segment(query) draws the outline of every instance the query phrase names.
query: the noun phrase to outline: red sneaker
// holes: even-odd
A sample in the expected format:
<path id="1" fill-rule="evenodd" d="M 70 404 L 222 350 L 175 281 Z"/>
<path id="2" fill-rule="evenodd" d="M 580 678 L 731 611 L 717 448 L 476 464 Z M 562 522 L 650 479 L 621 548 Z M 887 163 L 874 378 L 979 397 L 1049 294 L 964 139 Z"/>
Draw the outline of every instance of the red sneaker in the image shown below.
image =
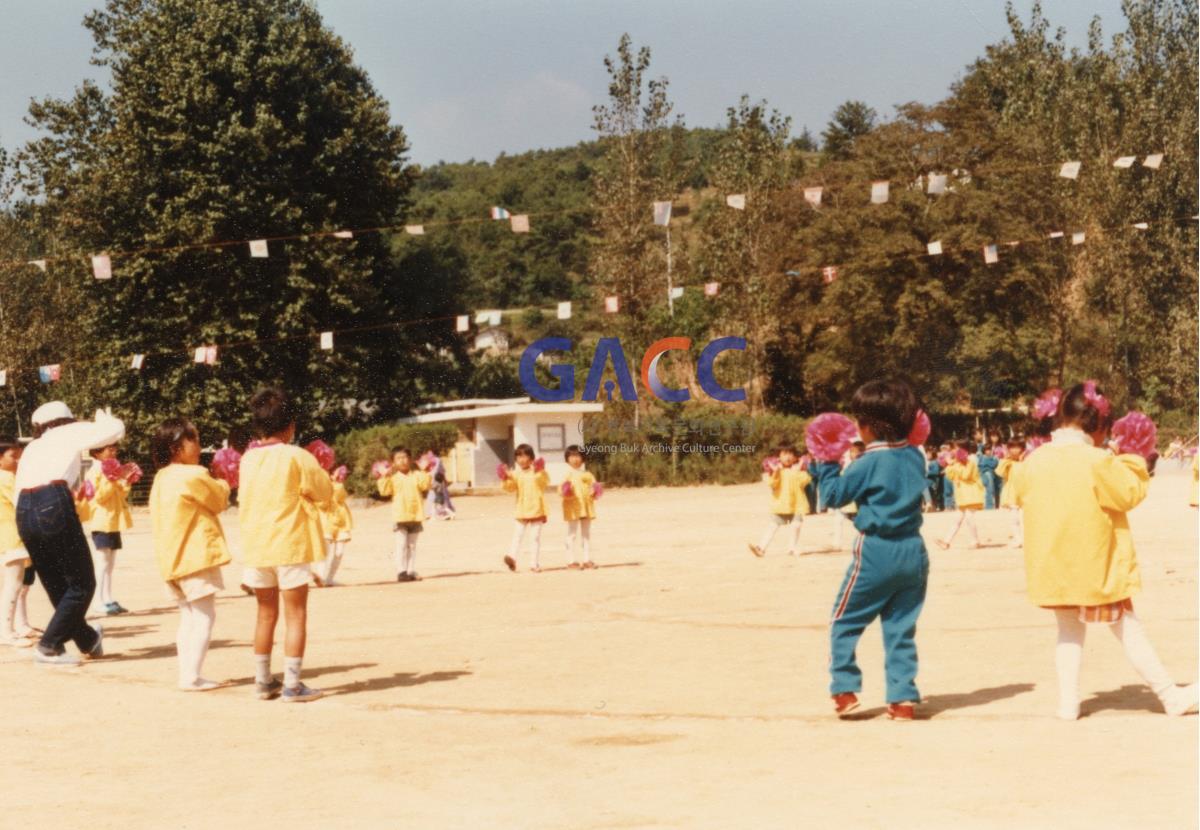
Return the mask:
<path id="1" fill-rule="evenodd" d="M 835 705 L 835 712 L 838 717 L 842 717 L 850 713 L 859 708 L 860 704 L 855 693 L 846 692 L 833 695 L 832 698 Z"/>
<path id="2" fill-rule="evenodd" d="M 890 720 L 910 721 L 915 719 L 915 702 L 888 703 L 887 714 Z"/>

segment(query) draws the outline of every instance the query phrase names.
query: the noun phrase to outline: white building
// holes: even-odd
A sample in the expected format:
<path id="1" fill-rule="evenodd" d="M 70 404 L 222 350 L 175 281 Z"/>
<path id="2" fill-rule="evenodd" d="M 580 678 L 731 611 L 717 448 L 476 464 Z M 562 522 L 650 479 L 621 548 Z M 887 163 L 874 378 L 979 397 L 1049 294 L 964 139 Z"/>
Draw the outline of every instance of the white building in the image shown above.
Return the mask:
<path id="1" fill-rule="evenodd" d="M 544 457 L 552 485 L 564 480 L 567 465 L 564 458 L 565 447 L 574 444 L 584 445 L 583 420 L 584 414 L 603 411 L 603 403 L 536 403 L 527 398 L 508 399 L 473 399 L 432 404 L 421 407 L 418 415 L 401 421 L 405 423 L 427 423 L 448 422 L 456 424 L 459 433 L 454 450 L 444 459 L 448 481 L 474 487 L 496 486 L 500 482 L 495 470 L 499 464 L 513 465 L 515 446 L 526 443 L 533 447 L 535 455 Z"/>

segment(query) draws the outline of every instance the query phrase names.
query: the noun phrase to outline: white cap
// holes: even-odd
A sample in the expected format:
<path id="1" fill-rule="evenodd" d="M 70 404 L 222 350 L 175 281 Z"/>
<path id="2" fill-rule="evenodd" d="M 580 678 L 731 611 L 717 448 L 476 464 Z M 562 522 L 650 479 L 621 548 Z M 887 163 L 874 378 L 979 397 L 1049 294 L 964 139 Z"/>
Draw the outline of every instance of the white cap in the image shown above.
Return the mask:
<path id="1" fill-rule="evenodd" d="M 74 416 L 66 404 L 61 401 L 52 401 L 38 407 L 33 413 L 31 420 L 34 426 L 42 425 L 58 419 L 73 419 Z"/>

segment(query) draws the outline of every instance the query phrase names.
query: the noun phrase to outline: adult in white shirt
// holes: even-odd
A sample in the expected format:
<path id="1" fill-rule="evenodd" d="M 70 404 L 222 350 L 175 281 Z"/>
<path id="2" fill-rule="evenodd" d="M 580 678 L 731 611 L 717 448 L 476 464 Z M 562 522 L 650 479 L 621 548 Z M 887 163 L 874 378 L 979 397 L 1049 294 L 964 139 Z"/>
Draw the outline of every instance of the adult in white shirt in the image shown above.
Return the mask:
<path id="1" fill-rule="evenodd" d="M 26 447 L 16 473 L 18 531 L 33 563 L 34 568 L 55 610 L 34 653 L 35 662 L 63 665 L 76 665 L 79 659 L 65 653 L 64 644 L 71 639 L 84 656 L 102 657 L 102 629 L 87 624 L 86 615 L 97 585 L 91 554 L 76 510 L 73 492 L 80 480 L 82 452 L 119 442 L 125 433 L 123 421 L 97 410 L 94 422 L 76 420 L 65 403 L 56 401 L 41 405 L 32 415 L 34 440 Z"/>

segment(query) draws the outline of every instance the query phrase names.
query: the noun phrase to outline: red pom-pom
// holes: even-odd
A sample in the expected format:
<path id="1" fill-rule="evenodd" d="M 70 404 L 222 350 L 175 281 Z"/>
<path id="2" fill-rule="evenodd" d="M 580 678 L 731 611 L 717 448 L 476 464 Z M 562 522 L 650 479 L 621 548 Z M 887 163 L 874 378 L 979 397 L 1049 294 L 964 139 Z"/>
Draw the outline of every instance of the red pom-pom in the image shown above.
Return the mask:
<path id="1" fill-rule="evenodd" d="M 573 496 L 573 489 L 570 481 L 564 481 L 561 486 L 561 494 L 563 498 L 569 498 Z"/>
<path id="2" fill-rule="evenodd" d="M 781 463 L 778 457 L 773 456 L 762 459 L 762 469 L 765 474 L 771 474 L 781 466 Z"/>
<path id="3" fill-rule="evenodd" d="M 322 440 L 316 439 L 305 446 L 305 449 L 314 456 L 322 468 L 328 471 L 334 466 L 335 460 L 335 451 Z"/>
<path id="4" fill-rule="evenodd" d="M 806 431 L 806 443 L 809 450 L 815 458 L 827 462 L 836 462 L 845 454 L 857 436 L 857 428 L 852 420 L 838 413 L 824 413 L 815 417 L 809 424 Z"/>
<path id="5" fill-rule="evenodd" d="M 970 454 L 964 449 L 960 448 L 955 451 L 954 456 L 955 461 L 961 464 L 967 462 Z"/>
<path id="6" fill-rule="evenodd" d="M 391 470 L 391 465 L 389 461 L 385 460 L 381 460 L 376 462 L 372 465 L 370 474 L 373 479 L 378 479 L 388 475 Z"/>
<path id="7" fill-rule="evenodd" d="M 604 492 L 603 485 L 599 482 L 594 482 L 592 486 L 592 491 L 593 499 L 600 499 Z"/>
<path id="8" fill-rule="evenodd" d="M 1157 442 L 1157 428 L 1153 421 L 1145 414 L 1137 411 L 1131 411 L 1112 425 L 1112 436 L 1116 441 L 1122 453 L 1130 453 L 1138 455 L 1147 460 L 1155 450 Z"/>
<path id="9" fill-rule="evenodd" d="M 332 480 L 339 483 L 344 482 L 348 476 L 348 467 L 345 465 L 341 465 L 331 472 L 331 476 Z"/>
<path id="10" fill-rule="evenodd" d="M 136 462 L 130 462 L 122 466 L 120 473 L 121 477 L 125 478 L 130 485 L 136 484 L 143 476 L 143 472 L 140 467 Z"/>
<path id="11" fill-rule="evenodd" d="M 501 481 L 507 480 L 509 477 L 509 471 L 507 465 L 502 463 L 497 466 L 496 474 Z"/>
<path id="12" fill-rule="evenodd" d="M 1058 388 L 1052 388 L 1043 392 L 1035 402 L 1033 408 L 1033 417 L 1039 421 L 1052 416 L 1056 413 L 1061 401 L 1062 395 L 1062 390 Z"/>
<path id="13" fill-rule="evenodd" d="M 930 420 L 927 414 L 924 410 L 918 410 L 906 442 L 913 446 L 922 446 L 928 438 L 931 431 L 931 425 Z"/>
<path id="14" fill-rule="evenodd" d="M 241 454 L 231 447 L 225 447 L 215 452 L 210 468 L 214 476 L 227 482 L 231 488 L 238 488 Z"/>
<path id="15" fill-rule="evenodd" d="M 120 462 L 114 458 L 109 458 L 100 462 L 100 470 L 104 477 L 111 481 L 116 481 L 120 475 Z"/>
<path id="16" fill-rule="evenodd" d="M 536 472 L 542 472 L 545 468 L 545 459 L 539 456 L 534 462 L 533 467 Z"/>

